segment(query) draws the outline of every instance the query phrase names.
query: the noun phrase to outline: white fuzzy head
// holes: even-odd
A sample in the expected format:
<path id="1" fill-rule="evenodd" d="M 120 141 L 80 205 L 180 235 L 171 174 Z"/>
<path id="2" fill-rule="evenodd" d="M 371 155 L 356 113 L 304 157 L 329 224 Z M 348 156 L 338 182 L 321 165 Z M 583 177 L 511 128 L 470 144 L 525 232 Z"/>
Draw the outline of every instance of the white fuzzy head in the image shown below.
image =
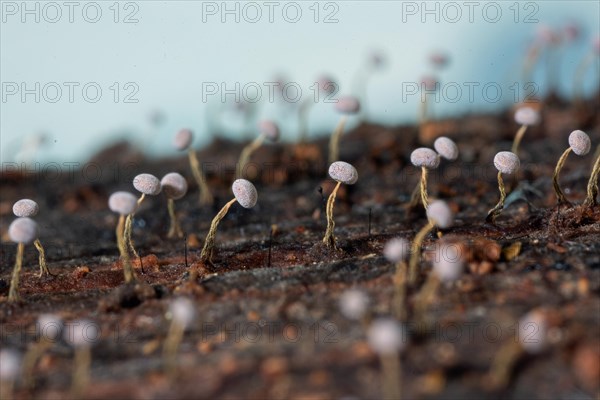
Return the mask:
<path id="1" fill-rule="evenodd" d="M 386 259 L 391 262 L 394 263 L 401 261 L 407 258 L 410 253 L 410 243 L 406 239 L 402 238 L 393 238 L 386 243 L 383 250 L 383 253 Z"/>
<path id="2" fill-rule="evenodd" d="M 187 193 L 188 187 L 187 182 L 183 176 L 177 173 L 173 172 L 165 175 L 161 180 L 161 185 L 164 192 L 167 197 L 172 199 L 177 200 L 181 198 Z"/>
<path id="3" fill-rule="evenodd" d="M 193 322 L 195 315 L 194 304 L 189 298 L 180 297 L 175 299 L 170 303 L 169 308 L 169 312 L 172 318 L 173 322 L 180 325 L 184 328 L 188 326 Z"/>
<path id="4" fill-rule="evenodd" d="M 21 366 L 21 358 L 20 354 L 16 351 L 8 348 L 4 348 L 0 350 L 0 381 L 12 381 L 18 378 L 20 374 Z"/>
<path id="5" fill-rule="evenodd" d="M 191 130 L 187 129 L 181 129 L 175 136 L 173 141 L 173 145 L 176 149 L 181 151 L 187 149 L 191 144 L 193 140 L 193 134 Z"/>
<path id="6" fill-rule="evenodd" d="M 21 199 L 14 203 L 13 208 L 13 213 L 18 217 L 32 217 L 38 214 L 39 208 L 38 204 L 34 201 L 30 199 Z"/>
<path id="7" fill-rule="evenodd" d="M 12 242 L 19 243 L 28 244 L 32 242 L 37 238 L 38 234 L 38 227 L 37 223 L 33 220 L 27 217 L 20 217 L 15 220 L 11 223 L 9 227 L 8 232 L 10 238 Z"/>
<path id="8" fill-rule="evenodd" d="M 538 111 L 533 108 L 526 106 L 518 108 L 514 115 L 514 119 L 517 124 L 529 126 L 538 124 L 540 117 Z"/>
<path id="9" fill-rule="evenodd" d="M 343 114 L 355 114 L 359 112 L 360 108 L 360 104 L 359 100 L 355 97 L 351 96 L 341 96 L 335 104 L 335 109 L 339 112 Z"/>
<path id="10" fill-rule="evenodd" d="M 439 52 L 434 52 L 436 53 L 432 53 L 429 57 L 429 60 L 432 65 L 437 68 L 442 68 L 448 65 L 449 61 L 449 57 L 447 54 Z"/>
<path id="11" fill-rule="evenodd" d="M 547 338 L 548 324 L 544 315 L 539 311 L 534 310 L 523 316 L 519 321 L 519 340 L 521 345 L 526 352 L 533 354 L 538 353 L 543 350 L 547 343 Z"/>
<path id="12" fill-rule="evenodd" d="M 451 227 L 454 221 L 454 217 L 453 213 L 447 203 L 441 200 L 433 200 L 428 206 L 426 212 L 428 219 L 441 229 L 445 229 Z"/>
<path id="13" fill-rule="evenodd" d="M 133 181 L 133 185 L 135 189 L 144 194 L 149 195 L 157 195 L 162 191 L 161 183 L 159 179 L 153 175 L 145 173 L 136 176 Z"/>
<path id="14" fill-rule="evenodd" d="M 253 207 L 256 205 L 258 197 L 257 191 L 254 185 L 249 181 L 245 179 L 237 179 L 232 185 L 232 190 L 235 197 L 238 203 L 243 207 L 248 209 Z"/>
<path id="15" fill-rule="evenodd" d="M 137 204 L 137 198 L 132 194 L 128 192 L 123 191 L 119 191 L 112 194 L 109 198 L 109 207 L 112 211 L 117 213 L 121 215 L 128 215 L 135 211 Z"/>
<path id="16" fill-rule="evenodd" d="M 596 54 L 600 54 L 600 36 L 598 36 L 593 39 L 592 46 L 593 50 Z"/>
<path id="17" fill-rule="evenodd" d="M 379 354 L 393 355 L 404 349 L 406 342 L 405 331 L 397 321 L 390 319 L 379 319 L 374 321 L 368 329 L 367 336 L 370 347 Z"/>
<path id="18" fill-rule="evenodd" d="M 328 76 L 324 75 L 322 75 L 317 79 L 317 83 L 320 91 L 327 94 L 331 94 L 335 92 L 337 87 L 335 80 Z"/>
<path id="19" fill-rule="evenodd" d="M 519 169 L 520 165 L 520 161 L 517 155 L 511 152 L 507 151 L 501 151 L 496 154 L 494 158 L 494 164 L 497 170 L 504 174 L 513 174 Z"/>
<path id="20" fill-rule="evenodd" d="M 588 154 L 591 148 L 591 141 L 588 135 L 584 132 L 580 130 L 574 130 L 569 136 L 568 141 L 571 148 L 574 153 L 581 156 Z"/>
<path id="21" fill-rule="evenodd" d="M 339 301 L 339 305 L 341 313 L 347 318 L 353 320 L 358 320 L 362 318 L 366 311 L 368 307 L 369 303 L 369 299 L 367 295 L 362 290 L 356 289 L 348 289 L 341 294 Z"/>
<path id="22" fill-rule="evenodd" d="M 263 120 L 258 123 L 258 128 L 260 133 L 265 135 L 266 138 L 273 142 L 279 141 L 280 135 L 280 131 L 278 126 L 275 122 L 268 120 Z"/>
<path id="23" fill-rule="evenodd" d="M 464 247 L 456 244 L 442 244 L 437 246 L 436 246 L 433 263 L 433 271 L 440 280 L 442 282 L 448 283 L 455 281 L 460 278 L 463 272 L 465 264 L 465 253 L 463 255 Z"/>
<path id="24" fill-rule="evenodd" d="M 65 327 L 63 335 L 64 339 L 71 345 L 74 347 L 81 347 L 92 346 L 100 340 L 101 332 L 99 323 L 88 320 L 83 319 L 70 322 Z"/>
<path id="25" fill-rule="evenodd" d="M 331 164 L 328 170 L 328 172 L 331 178 L 339 182 L 349 185 L 355 184 L 358 179 L 358 174 L 356 169 L 350 164 L 346 162 L 340 161 L 336 161 Z"/>
<path id="26" fill-rule="evenodd" d="M 456 144 L 452 139 L 445 137 L 440 137 L 435 140 L 434 144 L 434 148 L 440 156 L 448 160 L 453 161 L 457 159 L 459 154 L 458 148 Z"/>
<path id="27" fill-rule="evenodd" d="M 61 318 L 53 314 L 41 314 L 38 318 L 37 322 L 37 326 L 38 334 L 39 338 L 54 342 L 60 338 L 63 327 L 63 322 Z"/>
<path id="28" fill-rule="evenodd" d="M 431 76 L 424 76 L 421 80 L 421 85 L 423 90 L 431 92 L 436 91 L 438 87 L 438 81 L 435 77 Z"/>
<path id="29" fill-rule="evenodd" d="M 440 158 L 438 154 L 434 150 L 427 148 L 422 147 L 414 150 L 411 154 L 410 158 L 413 165 L 417 167 L 424 167 L 428 169 L 434 169 L 438 167 L 440 163 Z"/>

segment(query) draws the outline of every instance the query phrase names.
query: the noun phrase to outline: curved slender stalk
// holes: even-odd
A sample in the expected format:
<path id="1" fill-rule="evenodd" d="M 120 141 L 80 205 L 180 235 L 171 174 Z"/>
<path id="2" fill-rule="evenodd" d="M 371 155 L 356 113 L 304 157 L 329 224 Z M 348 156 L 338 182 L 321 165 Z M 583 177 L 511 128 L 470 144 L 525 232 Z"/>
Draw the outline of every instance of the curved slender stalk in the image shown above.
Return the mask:
<path id="1" fill-rule="evenodd" d="M 126 218 L 124 232 L 124 236 L 127 248 L 130 250 L 136 259 L 139 259 L 139 256 L 136 250 L 132 241 L 132 223 L 135 213 L 145 198 L 145 193 L 142 194 L 137 201 L 135 211 L 130 214 Z"/>
<path id="2" fill-rule="evenodd" d="M 416 283 L 418 273 L 417 269 L 420 258 L 421 252 L 421 246 L 423 241 L 427 234 L 431 232 L 435 225 L 432 221 L 428 221 L 427 225 L 426 225 L 418 232 L 413 241 L 411 248 L 411 255 L 409 263 L 409 275 L 408 279 L 410 284 L 413 285 Z"/>
<path id="3" fill-rule="evenodd" d="M 422 171 L 420 185 L 420 192 L 422 203 L 425 209 L 429 208 L 428 207 L 428 197 L 427 190 L 428 182 L 427 184 L 428 176 L 428 171 L 426 167 L 422 167 Z"/>
<path id="4" fill-rule="evenodd" d="M 421 193 L 420 191 L 421 185 L 420 181 L 415 187 L 412 193 L 411 194 L 410 200 L 407 207 L 410 209 L 412 209 L 416 208 L 421 200 Z"/>
<path id="5" fill-rule="evenodd" d="M 260 147 L 261 147 L 265 139 L 265 135 L 261 133 L 258 137 L 244 148 L 241 153 L 238 163 L 238 170 L 236 175 L 238 179 L 243 177 L 244 170 L 249 161 L 251 155 Z"/>
<path id="6" fill-rule="evenodd" d="M 45 251 L 39 239 L 38 238 L 34 241 L 34 245 L 37 250 L 38 250 L 39 256 L 39 262 L 40 272 L 38 276 L 40 278 L 44 275 L 52 275 L 49 270 L 46 263 L 45 255 Z"/>
<path id="7" fill-rule="evenodd" d="M 600 173 L 600 151 L 597 152 L 598 153 L 593 166 L 592 171 L 587 187 L 587 195 L 584 204 L 587 207 L 593 207 L 597 205 L 598 187 L 598 180 Z M 600 150 L 600 145 L 598 148 Z"/>
<path id="8" fill-rule="evenodd" d="M 169 198 L 168 201 L 168 211 L 170 218 L 170 228 L 167 235 L 168 238 L 175 238 L 173 237 L 182 238 L 183 236 L 183 232 L 180 226 L 179 221 L 176 215 L 175 208 L 175 204 L 173 199 Z"/>
<path id="9" fill-rule="evenodd" d="M 340 138 L 343 133 L 347 118 L 346 116 L 342 116 L 338 124 L 332 133 L 329 144 L 329 164 L 339 160 L 339 142 Z"/>
<path id="10" fill-rule="evenodd" d="M 338 181 L 334 189 L 328 198 L 326 207 L 327 227 L 325 235 L 322 241 L 327 247 L 335 249 L 336 247 L 336 242 L 335 238 L 334 233 L 335 224 L 333 216 L 333 209 L 337 192 L 341 184 L 342 183 Z"/>
<path id="11" fill-rule="evenodd" d="M 219 212 L 213 219 L 208 233 L 206 237 L 205 242 L 201 254 L 201 261 L 213 264 L 212 263 L 212 258 L 217 228 L 219 223 L 224 217 L 227 213 L 229 209 L 237 200 L 234 198 L 224 205 L 224 206 Z"/>
<path id="12" fill-rule="evenodd" d="M 24 250 L 24 243 L 18 243 L 17 248 L 16 259 L 14 268 L 12 274 L 10 287 L 9 291 L 8 302 L 15 302 L 20 300 L 19 292 L 18 292 L 20 273 L 21 273 L 22 265 Z"/>
<path id="13" fill-rule="evenodd" d="M 555 168 L 552 180 L 554 190 L 557 197 L 557 202 L 559 205 L 564 204 L 569 204 L 560 186 L 558 181 L 560 172 L 568 156 L 573 149 L 569 146 L 563 153 L 559 159 Z"/>
<path id="14" fill-rule="evenodd" d="M 188 156 L 190 164 L 191 169 L 195 180 L 198 185 L 200 192 L 199 197 L 199 201 L 201 206 L 207 205 L 211 205 L 213 202 L 213 197 L 207 184 L 204 176 L 201 170 L 199 162 L 195 151 L 190 147 L 188 151 Z"/>
<path id="15" fill-rule="evenodd" d="M 517 132 L 514 138 L 511 150 L 511 152 L 518 155 L 518 149 L 522 140 L 523 137 L 527 129 L 527 125 L 522 125 Z"/>
<path id="16" fill-rule="evenodd" d="M 123 264 L 123 268 L 125 281 L 127 283 L 131 282 L 135 280 L 135 274 L 132 266 L 130 260 L 127 250 L 124 238 L 125 219 L 125 215 L 120 215 L 118 224 L 116 230 L 116 234 L 118 247 L 120 252 L 121 259 Z"/>
<path id="17" fill-rule="evenodd" d="M 500 215 L 504 207 L 506 197 L 506 193 L 504 183 L 501 172 L 499 171 L 497 176 L 498 180 L 498 186 L 500 194 L 500 198 L 496 206 L 489 211 L 485 221 L 495 223 L 496 218 Z"/>

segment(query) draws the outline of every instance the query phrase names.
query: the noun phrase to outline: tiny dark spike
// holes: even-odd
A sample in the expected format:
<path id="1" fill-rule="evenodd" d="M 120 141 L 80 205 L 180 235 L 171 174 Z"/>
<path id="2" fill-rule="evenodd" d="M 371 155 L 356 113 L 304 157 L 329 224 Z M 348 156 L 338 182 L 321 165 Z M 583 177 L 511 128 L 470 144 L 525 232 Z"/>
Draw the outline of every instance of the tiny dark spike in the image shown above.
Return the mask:
<path id="1" fill-rule="evenodd" d="M 187 240 L 188 238 L 187 234 L 185 234 L 184 239 L 184 257 L 186 270 L 188 267 L 188 255 Z"/>

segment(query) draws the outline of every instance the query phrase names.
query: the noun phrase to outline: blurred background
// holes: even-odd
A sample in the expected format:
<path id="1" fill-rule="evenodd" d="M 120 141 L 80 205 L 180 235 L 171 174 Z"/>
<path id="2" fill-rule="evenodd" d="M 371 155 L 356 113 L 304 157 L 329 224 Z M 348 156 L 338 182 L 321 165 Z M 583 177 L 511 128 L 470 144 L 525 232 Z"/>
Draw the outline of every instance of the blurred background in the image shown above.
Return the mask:
<path id="1" fill-rule="evenodd" d="M 398 1 L 268 2 L 135 1 L 131 2 L 2 2 L 2 21 L 0 34 L 2 97 L 0 116 L 1 163 L 62 161 L 81 162 L 111 142 L 126 138 L 155 158 L 177 154 L 171 143 L 174 132 L 185 126 L 196 132 L 195 147 L 201 147 L 218 135 L 246 140 L 256 134 L 254 126 L 262 117 L 276 120 L 282 127 L 284 140 L 292 141 L 298 138 L 298 111 L 304 103 L 312 103 L 307 126 L 311 137 L 328 134 L 338 120 L 332 102 L 346 93 L 359 96 L 365 105 L 362 114 L 350 121 L 350 126 L 364 120 L 387 125 L 417 123 L 423 78 L 438 80 L 437 90 L 430 93 L 430 111 L 435 119 L 477 112 L 498 112 L 524 100 L 528 95 L 539 96 L 552 92 L 571 99 L 581 85 L 581 97 L 597 92 L 600 79 L 599 53 L 600 3 L 596 1 L 562 1 L 530 2 L 402 2 Z M 324 75 L 335 81 L 335 92 L 328 96 L 317 90 L 316 82 Z"/>

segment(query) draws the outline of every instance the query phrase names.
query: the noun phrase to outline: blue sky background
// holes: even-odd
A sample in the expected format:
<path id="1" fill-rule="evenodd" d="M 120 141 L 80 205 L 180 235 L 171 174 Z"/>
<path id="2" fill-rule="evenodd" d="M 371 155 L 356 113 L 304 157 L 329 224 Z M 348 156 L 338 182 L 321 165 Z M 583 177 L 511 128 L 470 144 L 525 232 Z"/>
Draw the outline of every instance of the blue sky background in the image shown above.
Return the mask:
<path id="1" fill-rule="evenodd" d="M 233 2 L 225 3 L 230 10 L 238 8 L 239 23 L 235 14 L 222 15 L 223 2 L 177 1 L 93 2 L 76 2 L 71 23 L 68 8 L 58 1 L 58 8 L 43 2 L 1 2 L 2 22 L 0 31 L 2 98 L 0 114 L 0 154 L 3 163 L 15 161 L 24 141 L 44 132 L 49 141 L 35 156 L 38 162 L 53 160 L 83 161 L 93 152 L 128 131 L 128 137 L 144 145 L 147 151 L 156 156 L 176 154 L 170 145 L 173 133 L 182 127 L 190 127 L 197 133 L 195 143 L 198 148 L 210 140 L 208 123 L 221 102 L 218 95 L 210 96 L 210 105 L 203 101 L 202 86 L 212 82 L 234 90 L 236 83 L 263 86 L 258 117 L 276 119 L 284 128 L 284 138 L 294 139 L 297 121 L 290 107 L 269 100 L 266 84 L 282 73 L 303 90 L 302 100 L 312 95 L 311 86 L 319 74 L 328 73 L 340 83 L 340 95 L 352 92 L 352 82 L 358 70 L 365 65 L 372 48 L 382 52 L 388 58 L 384 69 L 374 74 L 367 85 L 369 119 L 389 125 L 416 121 L 419 95 L 403 96 L 402 86 L 419 82 L 422 76 L 434 72 L 426 58 L 434 51 L 443 51 L 451 57 L 450 66 L 436 74 L 448 90 L 447 97 L 459 96 L 455 103 L 443 97 L 432 107 L 436 116 L 501 109 L 514 103 L 515 90 L 526 48 L 542 24 L 559 30 L 572 21 L 582 26 L 582 36 L 574 43 L 560 48 L 558 88 L 564 93 L 571 93 L 574 72 L 600 30 L 600 3 L 596 1 L 562 1 L 528 2 L 476 2 L 471 21 L 465 2 L 405 2 L 397 1 L 277 2 L 271 23 L 266 2 Z M 313 135 L 328 132 L 338 120 L 331 104 L 318 103 L 310 113 L 310 130 Z M 238 137 L 248 134 L 238 113 L 225 111 L 223 126 L 227 136 Z M 490 83 L 503 89 L 498 102 L 486 101 L 481 87 Z M 598 86 L 599 70 L 597 58 L 587 74 L 588 92 Z M 103 91 L 97 103 L 86 100 L 81 89 L 86 83 L 93 83 L 88 94 L 95 97 L 94 85 Z M 532 78 L 545 90 L 545 62 L 540 62 Z M 20 84 L 35 91 L 35 82 L 40 82 L 39 104 L 32 93 L 21 99 Z M 158 109 L 166 118 L 160 126 L 152 126 L 150 116 Z M 472 103 L 469 98 L 466 82 L 477 82 Z M 54 103 L 50 102 L 56 95 L 52 81 L 62 88 L 61 97 Z M 65 82 L 75 82 L 72 103 Z M 422 4 L 437 12 L 424 15 Z M 451 90 L 451 86 L 463 88 L 462 95 Z M 124 102 L 124 96 L 129 94 L 135 103 Z M 24 15 L 22 4 L 34 12 Z M 263 16 L 253 23 L 258 8 Z M 294 24 L 298 7 L 303 13 Z M 323 22 L 328 14 L 332 23 Z M 11 94 L 17 84 L 19 93 Z M 133 23 L 124 23 L 128 15 Z M 96 18 L 98 7 L 103 14 Z M 119 100 L 114 99 L 118 86 Z"/>

